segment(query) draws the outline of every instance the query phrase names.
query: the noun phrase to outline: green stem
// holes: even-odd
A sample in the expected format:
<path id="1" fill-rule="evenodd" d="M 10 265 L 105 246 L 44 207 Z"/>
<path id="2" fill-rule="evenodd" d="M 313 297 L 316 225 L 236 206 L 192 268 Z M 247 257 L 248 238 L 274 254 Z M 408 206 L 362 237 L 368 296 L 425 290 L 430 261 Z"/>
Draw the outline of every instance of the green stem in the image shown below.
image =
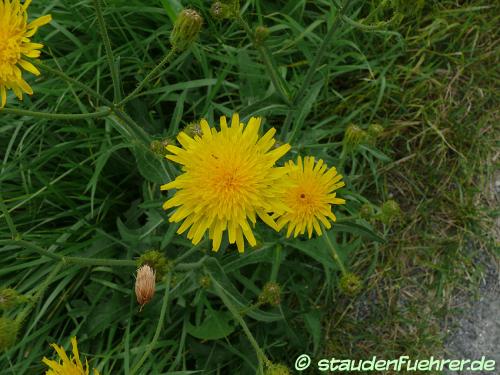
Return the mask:
<path id="1" fill-rule="evenodd" d="M 279 271 L 281 257 L 282 247 L 279 243 L 275 249 L 275 258 L 272 267 L 270 279 L 271 282 L 276 282 L 278 273 Z"/>
<path id="2" fill-rule="evenodd" d="M 305 95 L 305 93 L 310 84 L 323 57 L 327 50 L 328 45 L 329 45 L 334 34 L 338 29 L 338 24 L 341 22 L 345 6 L 339 6 L 332 24 L 321 44 L 317 50 L 316 55 L 310 66 L 300 87 L 294 95 L 292 103 L 292 108 L 296 108 Z M 298 130 L 298 126 L 299 122 L 296 122 L 288 139 L 290 141 L 292 141 Z M 284 135 L 287 135 L 289 129 L 288 127 L 284 129 Z M 289 126 L 289 121 L 286 125 Z"/>
<path id="3" fill-rule="evenodd" d="M 21 324 L 24 320 L 29 314 L 39 299 L 43 294 L 52 281 L 59 273 L 63 265 L 62 263 L 58 263 L 50 273 L 44 280 L 42 284 L 40 285 L 38 290 L 31 300 L 31 303 L 24 308 L 18 315 L 16 318 L 17 323 Z"/>
<path id="4" fill-rule="evenodd" d="M 260 56 L 263 61 L 274 87 L 287 105 L 291 105 L 292 103 L 290 100 L 288 87 L 287 87 L 285 82 L 277 70 L 274 63 L 273 64 L 272 56 L 269 51 L 266 47 L 256 42 L 255 37 L 251 29 L 246 21 L 240 16 L 237 18 L 250 39 L 254 48 L 256 48 Z"/>
<path id="5" fill-rule="evenodd" d="M 166 287 L 160 314 L 155 333 L 152 340 L 148 346 L 146 350 L 138 362 L 134 366 L 131 371 L 131 375 L 134 375 L 140 368 L 152 351 L 158 339 L 162 329 L 168 304 L 171 278 L 171 274 L 168 274 L 166 283 Z"/>
<path id="6" fill-rule="evenodd" d="M 59 77 L 68 83 L 74 85 L 78 87 L 106 105 L 112 108 L 113 107 L 113 103 L 88 86 L 77 80 L 68 76 L 63 72 L 46 65 L 38 60 L 27 59 L 32 63 L 41 69 L 48 72 L 53 74 Z"/>
<path id="7" fill-rule="evenodd" d="M 33 117 L 50 119 L 55 120 L 78 120 L 94 118 L 99 118 L 108 116 L 111 112 L 111 108 L 106 107 L 105 109 L 91 113 L 78 114 L 58 113 L 54 113 L 33 111 L 14 108 L 6 108 L 0 109 L 0 113 L 13 114 L 23 116 L 29 116 Z"/>
<path id="8" fill-rule="evenodd" d="M 101 0 L 94 0 L 95 8 L 98 22 L 105 49 L 109 67 L 111 74 L 113 84 L 114 92 L 114 101 L 118 103 L 121 99 L 121 94 L 120 83 L 117 70 L 114 62 L 114 58 L 109 37 L 103 15 L 102 13 Z"/>
<path id="9" fill-rule="evenodd" d="M 346 269 L 337 252 L 330 239 L 328 233 L 322 224 L 321 223 L 321 228 L 323 232 L 323 236 L 327 244 L 331 251 L 332 256 L 335 260 L 339 266 L 343 275 L 347 273 Z"/>
<path id="10" fill-rule="evenodd" d="M 172 48 L 165 56 L 155 68 L 149 72 L 146 76 L 132 92 L 116 105 L 119 107 L 122 106 L 129 101 L 139 94 L 144 87 L 152 78 L 156 76 L 163 67 L 176 53 L 176 49 Z"/>
<path id="11" fill-rule="evenodd" d="M 213 276 L 213 275 L 208 272 L 212 281 L 215 291 L 221 299 L 233 316 L 238 322 L 240 324 L 250 343 L 256 352 L 259 365 L 259 370 L 262 375 L 263 372 L 263 365 L 269 362 L 265 354 L 256 341 L 238 310 L 233 304 L 225 293 L 223 289 Z"/>
<path id="12" fill-rule="evenodd" d="M 132 260 L 121 260 L 113 259 L 95 258 L 73 257 L 64 256 L 56 253 L 51 252 L 37 245 L 30 242 L 23 240 L 19 240 L 14 239 L 10 240 L 0 240 L 0 245 L 15 245 L 27 248 L 36 252 L 41 255 L 46 256 L 54 260 L 59 261 L 63 264 L 77 264 L 85 266 L 113 266 L 136 267 L 136 262 Z"/>

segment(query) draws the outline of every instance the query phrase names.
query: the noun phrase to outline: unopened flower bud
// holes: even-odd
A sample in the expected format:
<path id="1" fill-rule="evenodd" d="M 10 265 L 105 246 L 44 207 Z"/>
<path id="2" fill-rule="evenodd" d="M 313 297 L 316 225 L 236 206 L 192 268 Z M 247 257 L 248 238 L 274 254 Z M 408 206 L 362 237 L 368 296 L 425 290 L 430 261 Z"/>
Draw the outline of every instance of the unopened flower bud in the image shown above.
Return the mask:
<path id="1" fill-rule="evenodd" d="M 240 5 L 239 0 L 224 0 L 220 1 L 215 1 L 211 7 L 210 12 L 213 18 L 220 20 L 233 18 L 237 18 L 239 14 L 240 9 Z"/>
<path id="2" fill-rule="evenodd" d="M 264 26 L 257 26 L 255 30 L 255 42 L 258 44 L 262 44 L 268 37 L 270 33 L 270 29 Z"/>
<path id="3" fill-rule="evenodd" d="M 366 220 L 370 219 L 373 215 L 373 210 L 371 205 L 367 203 L 366 203 L 361 206 L 359 213 L 361 217 L 362 218 Z"/>
<path id="4" fill-rule="evenodd" d="M 266 368 L 264 372 L 265 375 L 291 375 L 291 373 L 287 366 L 280 364 L 268 363 Z"/>
<path id="5" fill-rule="evenodd" d="M 368 127 L 367 131 L 370 137 L 377 138 L 384 132 L 384 127 L 379 124 L 372 124 Z"/>
<path id="6" fill-rule="evenodd" d="M 272 306 L 276 306 L 280 304 L 281 300 L 280 296 L 281 292 L 281 288 L 278 283 L 271 282 L 267 282 L 264 286 L 261 293 L 258 298 L 258 302 L 261 304 L 268 304 Z"/>
<path id="7" fill-rule="evenodd" d="M 150 148 L 155 154 L 163 157 L 166 153 L 166 146 L 175 144 L 174 140 L 170 138 L 165 138 L 167 139 L 159 140 L 153 140 L 150 144 Z"/>
<path id="8" fill-rule="evenodd" d="M 174 49 L 181 51 L 187 49 L 197 38 L 203 23 L 203 18 L 199 14 L 199 13 L 192 9 L 183 9 L 178 15 L 173 28 L 170 38 L 170 41 Z"/>
<path id="9" fill-rule="evenodd" d="M 156 250 L 150 250 L 145 253 L 141 255 L 137 262 L 137 267 L 139 268 L 144 265 L 147 265 L 154 269 L 156 276 L 156 281 L 161 280 L 166 274 L 170 270 L 171 266 L 170 262 L 168 261 L 162 253 Z"/>
<path id="10" fill-rule="evenodd" d="M 384 202 L 381 208 L 381 211 L 379 215 L 380 220 L 385 224 L 389 224 L 398 218 L 401 212 L 399 205 L 396 201 L 392 200 L 387 200 L 389 201 Z"/>
<path id="11" fill-rule="evenodd" d="M 18 293 L 15 289 L 7 288 L 3 288 L 5 289 L 0 289 L 0 310 L 7 310 L 12 308 L 16 306 L 21 303 L 29 301 L 27 297 Z"/>
<path id="12" fill-rule="evenodd" d="M 141 310 L 144 305 L 150 302 L 154 295 L 155 291 L 155 279 L 156 277 L 154 269 L 148 265 L 144 265 L 137 270 L 135 286 L 135 291 L 138 304 L 141 306 Z"/>
<path id="13" fill-rule="evenodd" d="M 5 351 L 14 345 L 17 339 L 19 328 L 19 323 L 12 319 L 7 317 L 0 317 L 0 352 Z"/>
<path id="14" fill-rule="evenodd" d="M 183 130 L 184 134 L 185 133 L 192 138 L 196 137 L 194 136 L 202 137 L 203 133 L 200 125 L 199 122 L 195 121 L 194 122 L 190 122 Z"/>
<path id="15" fill-rule="evenodd" d="M 347 128 L 345 132 L 344 139 L 343 141 L 345 146 L 350 149 L 353 149 L 362 143 L 366 141 L 367 137 L 367 133 L 359 127 L 356 125 L 352 124 L 347 127 Z"/>
<path id="16" fill-rule="evenodd" d="M 352 296 L 357 294 L 361 291 L 362 285 L 362 283 L 360 279 L 356 274 L 351 273 L 347 273 L 343 275 L 342 274 L 339 285 L 342 292 L 348 295 Z"/>
<path id="17" fill-rule="evenodd" d="M 198 281 L 200 286 L 205 289 L 208 289 L 211 285 L 211 278 L 207 275 L 203 275 L 205 276 L 201 276 Z"/>

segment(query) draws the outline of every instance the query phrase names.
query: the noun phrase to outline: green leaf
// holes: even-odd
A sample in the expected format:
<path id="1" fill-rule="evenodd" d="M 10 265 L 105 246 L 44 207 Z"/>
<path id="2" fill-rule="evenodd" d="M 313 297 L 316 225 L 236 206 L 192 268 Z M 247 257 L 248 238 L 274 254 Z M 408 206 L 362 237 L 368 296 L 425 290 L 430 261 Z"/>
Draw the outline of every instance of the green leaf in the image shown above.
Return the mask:
<path id="1" fill-rule="evenodd" d="M 136 145 L 133 149 L 134 154 L 136 158 L 137 166 L 140 173 L 145 179 L 151 182 L 162 184 L 169 182 L 169 176 L 168 172 L 166 168 L 166 161 L 162 160 L 145 147 L 141 145 Z"/>
<path id="2" fill-rule="evenodd" d="M 375 231 L 370 227 L 364 224 L 355 222 L 350 219 L 339 219 L 333 224 L 332 229 L 333 233 L 340 232 L 346 232 L 365 237 L 377 242 L 381 243 L 385 243 L 387 241 L 380 234 Z"/>
<path id="3" fill-rule="evenodd" d="M 183 7 L 180 1 L 176 0 L 161 0 L 162 5 L 171 21 L 173 23 L 175 22 L 177 18 L 177 14 L 183 9 Z"/>
<path id="4" fill-rule="evenodd" d="M 226 312 L 221 312 L 210 310 L 209 314 L 205 320 L 199 325 L 195 326 L 189 323 L 187 325 L 187 331 L 190 335 L 203 340 L 217 340 L 225 337 L 229 335 L 233 332 L 235 328 L 232 322 L 232 317 L 230 313 Z"/>

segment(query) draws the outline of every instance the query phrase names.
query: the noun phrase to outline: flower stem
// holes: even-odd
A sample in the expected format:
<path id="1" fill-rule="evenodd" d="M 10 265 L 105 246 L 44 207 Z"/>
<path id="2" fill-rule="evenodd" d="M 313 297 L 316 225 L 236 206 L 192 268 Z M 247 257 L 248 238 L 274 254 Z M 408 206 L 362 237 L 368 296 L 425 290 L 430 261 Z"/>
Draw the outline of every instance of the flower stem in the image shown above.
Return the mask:
<path id="1" fill-rule="evenodd" d="M 0 113 L 13 114 L 21 116 L 28 116 L 56 120 L 80 120 L 94 118 L 99 118 L 108 116 L 111 112 L 111 108 L 106 107 L 103 109 L 95 112 L 79 114 L 59 113 L 40 112 L 15 108 L 6 108 L 0 109 Z"/>
<path id="2" fill-rule="evenodd" d="M 263 374 L 263 364 L 267 363 L 268 359 L 263 351 L 260 347 L 250 331 L 243 318 L 238 310 L 229 299 L 224 290 L 216 280 L 210 272 L 209 274 L 216 293 L 221 299 L 228 309 L 232 314 L 236 321 L 240 324 L 250 343 L 256 352 L 259 364 L 259 373 Z"/>
<path id="3" fill-rule="evenodd" d="M 264 65 L 267 70 L 274 87 L 287 105 L 291 105 L 292 103 L 290 99 L 289 91 L 285 81 L 283 79 L 277 70 L 276 66 L 273 62 L 272 56 L 269 51 L 266 47 L 256 42 L 255 37 L 247 22 L 239 15 L 238 20 L 247 34 L 251 41 L 254 48 L 256 48 L 260 55 L 260 56 L 264 63 Z"/>
<path id="4" fill-rule="evenodd" d="M 176 49 L 172 48 L 164 57 L 156 67 L 151 70 L 146 76 L 133 91 L 117 104 L 118 107 L 123 106 L 127 102 L 136 97 L 148 82 L 159 73 L 159 72 L 164 66 L 176 53 Z"/>
<path id="5" fill-rule="evenodd" d="M 168 304 L 170 288 L 171 278 L 170 272 L 167 277 L 165 292 L 163 299 L 160 315 L 157 325 L 155 333 L 152 340 L 149 344 L 146 350 L 140 359 L 134 366 L 130 372 L 131 375 L 135 375 L 152 351 L 157 342 L 162 329 Z"/>
<path id="6" fill-rule="evenodd" d="M 323 236 L 331 252 L 332 256 L 339 266 L 343 275 L 347 273 L 346 269 L 338 254 L 329 237 L 328 233 L 322 224 L 321 225 L 323 233 Z"/>
<path id="7" fill-rule="evenodd" d="M 105 49 L 114 89 L 114 101 L 118 103 L 121 99 L 121 90 L 120 83 L 118 75 L 118 70 L 116 69 L 115 62 L 108 33 L 102 12 L 101 1 L 103 0 L 94 0 L 94 3 L 98 22 Z"/>
<path id="8" fill-rule="evenodd" d="M 28 305 L 17 315 L 16 320 L 17 323 L 21 324 L 29 314 L 34 307 L 38 300 L 43 294 L 54 278 L 58 275 L 60 271 L 63 266 L 63 263 L 58 263 L 54 268 L 44 280 L 35 294 L 31 299 L 30 305 Z"/>

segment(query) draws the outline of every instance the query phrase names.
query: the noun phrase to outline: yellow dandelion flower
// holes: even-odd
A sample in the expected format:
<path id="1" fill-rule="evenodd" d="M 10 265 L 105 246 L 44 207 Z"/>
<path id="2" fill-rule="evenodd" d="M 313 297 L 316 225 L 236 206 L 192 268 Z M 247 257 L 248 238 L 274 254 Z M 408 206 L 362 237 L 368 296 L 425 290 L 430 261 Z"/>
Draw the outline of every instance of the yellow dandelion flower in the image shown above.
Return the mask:
<path id="1" fill-rule="evenodd" d="M 271 129 L 263 136 L 259 138 L 260 118 L 251 118 L 246 126 L 240 122 L 238 114 L 234 114 L 229 127 L 224 116 L 220 119 L 220 131 L 210 127 L 206 120 L 200 120 L 201 136 L 196 135 L 192 138 L 183 132 L 179 133 L 178 140 L 182 148 L 171 145 L 167 146 L 167 150 L 172 153 L 167 158 L 182 165 L 183 173 L 173 181 L 161 187 L 162 190 L 178 189 L 173 197 L 165 202 L 163 206 L 165 210 L 174 207 L 178 207 L 169 220 L 173 222 L 184 221 L 178 230 L 179 235 L 189 229 L 187 236 L 196 245 L 208 230 L 212 243 L 212 250 L 217 251 L 220 247 L 223 231 L 228 231 L 229 243 L 236 243 L 239 251 L 244 252 L 244 236 L 251 246 L 256 246 L 256 241 L 249 223 L 255 225 L 257 215 L 267 224 L 277 230 L 276 224 L 269 214 L 271 212 L 282 212 L 286 207 L 276 198 L 280 190 L 280 185 L 286 173 L 286 168 L 274 166 L 277 160 L 283 156 L 291 147 L 287 144 L 273 149 L 275 129 Z"/>
<path id="2" fill-rule="evenodd" d="M 86 361 L 85 369 L 80 359 L 77 343 L 76 337 L 71 338 L 72 351 L 73 355 L 71 360 L 67 355 L 64 349 L 56 344 L 51 345 L 55 350 L 60 357 L 59 361 L 50 360 L 44 357 L 43 361 L 50 369 L 46 371 L 46 375 L 89 375 L 89 368 L 87 360 Z M 92 373 L 95 375 L 99 375 L 99 373 L 95 368 Z"/>
<path id="3" fill-rule="evenodd" d="M 278 218 L 277 223 L 280 230 L 288 224 L 287 237 L 290 237 L 293 232 L 295 238 L 300 234 L 305 234 L 306 228 L 310 239 L 313 231 L 313 228 L 318 235 L 322 234 L 320 222 L 328 229 L 332 227 L 329 220 L 336 221 L 336 218 L 332 211 L 332 206 L 346 203 L 344 199 L 337 198 L 334 191 L 345 185 L 341 180 L 342 176 L 338 174 L 334 166 L 327 171 L 327 166 L 321 159 L 316 162 L 314 157 L 305 157 L 304 162 L 299 155 L 296 165 L 293 161 L 288 161 L 287 166 L 289 171 L 287 178 L 289 185 L 284 192 L 282 200 L 288 208 L 288 211 L 281 215 L 275 215 L 274 218 Z"/>
<path id="4" fill-rule="evenodd" d="M 35 75 L 40 75 L 39 70 L 32 64 L 23 58 L 39 58 L 43 44 L 35 43 L 31 43 L 30 39 L 36 32 L 39 27 L 51 22 L 51 15 L 47 15 L 40 17 L 29 23 L 27 20 L 27 9 L 32 0 L 26 0 L 23 4 L 18 0 L 0 0 L 0 108 L 5 107 L 7 96 L 7 90 L 10 88 L 21 101 L 24 93 L 33 94 L 32 89 L 22 76 L 21 68 Z"/>

